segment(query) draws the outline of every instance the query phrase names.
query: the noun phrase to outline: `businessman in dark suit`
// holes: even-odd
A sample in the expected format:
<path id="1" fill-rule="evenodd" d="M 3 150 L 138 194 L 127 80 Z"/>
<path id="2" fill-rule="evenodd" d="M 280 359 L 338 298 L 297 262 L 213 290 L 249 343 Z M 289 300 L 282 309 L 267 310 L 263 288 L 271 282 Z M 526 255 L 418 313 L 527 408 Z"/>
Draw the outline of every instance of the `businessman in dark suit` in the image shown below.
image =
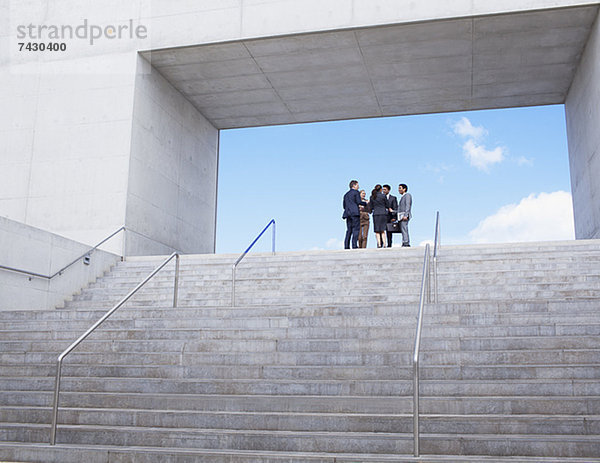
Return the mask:
<path id="1" fill-rule="evenodd" d="M 388 223 L 396 222 L 397 218 L 398 202 L 396 196 L 390 194 L 391 186 L 386 184 L 387 185 L 383 185 L 382 190 L 383 194 L 387 197 L 389 206 Z M 393 233 L 387 230 L 386 229 L 387 241 L 387 247 L 392 248 L 392 241 Z"/>
<path id="2" fill-rule="evenodd" d="M 344 212 L 342 218 L 346 219 L 347 229 L 344 243 L 345 249 L 350 249 L 350 242 L 352 242 L 352 248 L 354 249 L 358 248 L 358 237 L 360 230 L 360 216 L 359 205 L 367 205 L 361 199 L 358 189 L 359 187 L 358 181 L 352 180 L 349 185 L 350 189 L 343 197 L 343 206 Z"/>

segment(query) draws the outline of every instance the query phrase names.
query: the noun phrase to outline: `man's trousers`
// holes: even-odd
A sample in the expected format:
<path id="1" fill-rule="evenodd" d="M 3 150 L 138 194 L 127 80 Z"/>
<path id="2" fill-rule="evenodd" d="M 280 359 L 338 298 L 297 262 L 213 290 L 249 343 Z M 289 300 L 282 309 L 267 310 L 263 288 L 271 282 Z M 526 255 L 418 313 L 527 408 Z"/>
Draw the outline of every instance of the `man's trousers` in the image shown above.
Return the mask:
<path id="1" fill-rule="evenodd" d="M 357 214 L 357 216 L 351 216 L 346 218 L 347 228 L 344 244 L 345 249 L 350 249 L 350 244 L 352 244 L 352 248 L 354 249 L 358 248 L 358 236 L 360 232 L 360 218 Z"/>

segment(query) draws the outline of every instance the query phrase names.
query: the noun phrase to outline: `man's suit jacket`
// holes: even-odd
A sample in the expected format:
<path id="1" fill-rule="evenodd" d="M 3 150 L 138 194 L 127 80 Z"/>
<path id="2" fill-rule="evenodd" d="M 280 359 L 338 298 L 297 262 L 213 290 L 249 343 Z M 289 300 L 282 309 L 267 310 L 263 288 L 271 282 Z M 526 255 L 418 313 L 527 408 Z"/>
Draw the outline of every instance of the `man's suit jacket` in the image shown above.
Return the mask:
<path id="1" fill-rule="evenodd" d="M 360 215 L 359 205 L 363 203 L 361 199 L 359 191 L 351 188 L 343 197 L 343 206 L 344 212 L 342 218 L 346 218 Z"/>
<path id="2" fill-rule="evenodd" d="M 397 217 L 396 213 L 398 210 L 398 201 L 396 196 L 390 194 L 388 199 L 388 203 L 389 207 L 390 208 L 394 211 L 393 213 L 389 213 L 388 222 Z"/>
<path id="3" fill-rule="evenodd" d="M 406 193 L 402 195 L 398 205 L 398 214 L 402 214 L 410 219 L 411 218 L 412 218 L 411 208 L 412 204 L 412 197 L 410 193 Z"/>

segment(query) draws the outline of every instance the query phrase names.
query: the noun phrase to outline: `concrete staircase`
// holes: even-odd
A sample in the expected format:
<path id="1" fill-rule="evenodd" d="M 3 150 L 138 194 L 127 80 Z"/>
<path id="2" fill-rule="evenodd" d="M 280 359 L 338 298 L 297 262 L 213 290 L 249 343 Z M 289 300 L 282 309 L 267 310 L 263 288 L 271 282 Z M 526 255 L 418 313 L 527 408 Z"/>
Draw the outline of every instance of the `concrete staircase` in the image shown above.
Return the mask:
<path id="1" fill-rule="evenodd" d="M 0 312 L 0 461 L 90 462 L 167 462 L 436 461 L 523 461 L 600 462 L 600 240 L 557 243 L 444 247 L 439 262 L 440 303 L 426 306 L 421 362 L 422 459 L 412 459 L 412 351 L 424 248 L 266 254 L 249 255 L 237 269 L 237 307 L 231 307 L 231 265 L 237 255 L 182 256 L 179 308 L 171 308 L 174 263 L 168 266 L 64 361 L 57 446 L 48 446 L 56 356 L 163 260 L 157 257 L 128 259 L 73 299 L 63 310 Z"/>

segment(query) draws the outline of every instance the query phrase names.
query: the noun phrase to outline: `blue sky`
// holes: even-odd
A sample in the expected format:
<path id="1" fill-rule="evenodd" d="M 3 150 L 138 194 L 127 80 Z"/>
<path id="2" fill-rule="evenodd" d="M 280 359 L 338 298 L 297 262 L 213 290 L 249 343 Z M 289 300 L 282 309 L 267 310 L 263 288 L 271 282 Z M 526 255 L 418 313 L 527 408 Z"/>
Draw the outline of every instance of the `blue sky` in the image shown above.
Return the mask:
<path id="1" fill-rule="evenodd" d="M 412 246 L 432 239 L 436 209 L 441 213 L 443 242 L 455 244 L 544 240 L 573 238 L 567 142 L 563 105 L 355 120 L 229 130 L 221 132 L 220 149 L 217 224 L 217 253 L 241 252 L 272 217 L 277 221 L 277 249 L 283 251 L 340 248 L 345 232 L 345 223 L 342 219 L 341 201 L 351 179 L 357 179 L 368 194 L 376 183 L 388 183 L 396 193 L 398 183 L 407 183 L 413 196 L 413 218 L 410 224 Z M 265 237 L 257 244 L 256 251 L 270 250 L 270 237 Z M 376 247 L 371 225 L 368 247 Z M 568 217 L 557 225 L 556 217 Z"/>

